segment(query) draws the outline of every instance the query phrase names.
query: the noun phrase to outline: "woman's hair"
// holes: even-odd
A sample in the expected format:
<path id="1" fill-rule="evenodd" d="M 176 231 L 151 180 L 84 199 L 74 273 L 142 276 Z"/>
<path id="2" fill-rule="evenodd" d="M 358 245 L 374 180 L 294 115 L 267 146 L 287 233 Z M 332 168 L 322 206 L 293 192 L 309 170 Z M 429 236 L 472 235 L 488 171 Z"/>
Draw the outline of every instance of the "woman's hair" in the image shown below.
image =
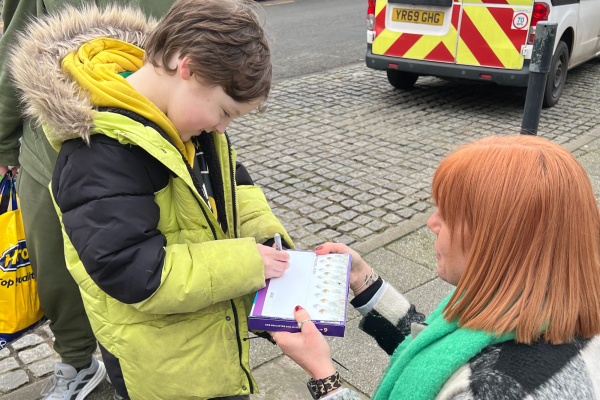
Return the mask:
<path id="1" fill-rule="evenodd" d="M 549 141 L 532 136 L 502 137 L 492 136 L 464 146 L 442 161 L 433 177 L 432 194 L 441 216 L 452 232 L 461 228 L 463 251 L 467 239 L 471 247 L 465 269 L 454 293 L 444 311 L 447 321 L 457 318 L 460 326 L 501 334 L 515 331 L 517 342 L 530 343 L 539 339 L 542 334 L 547 342 L 554 344 L 570 342 L 574 335 L 586 338 L 600 333 L 600 213 L 589 179 L 581 165 L 567 150 Z"/>
<path id="2" fill-rule="evenodd" d="M 227 95 L 238 102 L 248 102 L 260 99 L 266 100 L 270 90 L 272 74 L 271 55 L 266 35 L 253 8 L 254 2 L 247 0 L 177 0 L 166 15 L 153 29 L 145 43 L 145 60 L 171 74 L 175 73 L 177 69 L 169 67 L 169 62 L 174 55 L 179 54 L 180 59 L 188 55 L 191 61 L 189 65 L 194 74 L 208 84 L 221 86 Z"/>

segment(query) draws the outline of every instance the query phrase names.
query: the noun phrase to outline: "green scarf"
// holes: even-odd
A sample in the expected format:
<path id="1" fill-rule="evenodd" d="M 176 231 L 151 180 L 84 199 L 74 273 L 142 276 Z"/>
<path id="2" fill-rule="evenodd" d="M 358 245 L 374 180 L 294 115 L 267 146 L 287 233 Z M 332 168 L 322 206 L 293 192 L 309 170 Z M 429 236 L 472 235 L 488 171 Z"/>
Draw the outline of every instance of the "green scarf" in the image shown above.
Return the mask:
<path id="1" fill-rule="evenodd" d="M 443 318 L 442 311 L 450 299 L 452 293 L 442 301 L 426 320 L 427 326 L 413 341 L 409 335 L 396 349 L 374 396 L 372 400 L 429 400 L 435 398 L 445 383 L 457 369 L 488 346 L 514 339 L 514 333 L 502 335 L 498 338 L 483 331 L 459 328 L 456 320 L 450 323 Z"/>

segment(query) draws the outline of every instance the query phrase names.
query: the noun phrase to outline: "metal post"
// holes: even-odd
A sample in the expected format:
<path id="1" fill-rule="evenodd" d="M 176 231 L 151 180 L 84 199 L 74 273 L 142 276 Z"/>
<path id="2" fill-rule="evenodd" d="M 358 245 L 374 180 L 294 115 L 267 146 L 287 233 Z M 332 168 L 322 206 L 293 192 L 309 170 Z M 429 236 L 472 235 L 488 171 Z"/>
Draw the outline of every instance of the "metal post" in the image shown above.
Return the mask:
<path id="1" fill-rule="evenodd" d="M 541 21 L 536 24 L 535 38 L 533 45 L 533 50 L 529 69 L 530 73 L 521 129 L 521 134 L 528 135 L 537 135 L 538 128 L 547 78 L 550 70 L 558 23 L 554 22 Z"/>

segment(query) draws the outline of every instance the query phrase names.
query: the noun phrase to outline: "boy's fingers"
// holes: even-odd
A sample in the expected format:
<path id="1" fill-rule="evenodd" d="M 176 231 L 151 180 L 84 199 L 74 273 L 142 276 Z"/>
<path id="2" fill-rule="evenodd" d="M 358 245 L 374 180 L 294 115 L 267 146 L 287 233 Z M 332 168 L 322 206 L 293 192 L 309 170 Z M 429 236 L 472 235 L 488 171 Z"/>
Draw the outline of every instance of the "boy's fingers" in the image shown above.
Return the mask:
<path id="1" fill-rule="evenodd" d="M 290 257 L 289 253 L 283 250 L 279 251 L 275 249 L 275 245 L 274 244 L 271 251 L 270 249 L 269 256 L 271 256 L 274 260 L 281 261 L 289 261 Z"/>
<path id="2" fill-rule="evenodd" d="M 274 256 L 275 259 L 282 262 L 287 262 L 290 260 L 290 256 L 287 252 L 283 251 L 276 251 L 276 253 Z"/>
<path id="3" fill-rule="evenodd" d="M 288 262 L 274 260 L 272 264 L 273 269 L 281 271 L 286 271 L 288 268 L 289 270 L 290 265 Z"/>

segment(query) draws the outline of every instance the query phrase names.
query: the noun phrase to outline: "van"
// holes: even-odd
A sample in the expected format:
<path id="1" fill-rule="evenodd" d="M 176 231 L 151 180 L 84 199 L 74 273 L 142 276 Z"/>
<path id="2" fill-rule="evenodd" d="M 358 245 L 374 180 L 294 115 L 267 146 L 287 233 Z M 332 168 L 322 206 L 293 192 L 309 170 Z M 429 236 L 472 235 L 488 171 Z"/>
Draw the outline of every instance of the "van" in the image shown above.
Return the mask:
<path id="1" fill-rule="evenodd" d="M 552 107 L 558 102 L 563 90 L 568 70 L 600 55 L 600 0 L 368 0 L 368 8 L 366 21 L 368 46 L 366 58 L 367 67 L 387 71 L 388 82 L 397 89 L 410 89 L 420 76 L 427 76 L 495 83 L 501 85 L 527 87 L 529 78 L 529 66 L 537 22 L 543 21 L 558 22 L 558 27 L 551 67 L 548 77 L 543 102 L 544 107 Z"/>

